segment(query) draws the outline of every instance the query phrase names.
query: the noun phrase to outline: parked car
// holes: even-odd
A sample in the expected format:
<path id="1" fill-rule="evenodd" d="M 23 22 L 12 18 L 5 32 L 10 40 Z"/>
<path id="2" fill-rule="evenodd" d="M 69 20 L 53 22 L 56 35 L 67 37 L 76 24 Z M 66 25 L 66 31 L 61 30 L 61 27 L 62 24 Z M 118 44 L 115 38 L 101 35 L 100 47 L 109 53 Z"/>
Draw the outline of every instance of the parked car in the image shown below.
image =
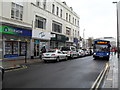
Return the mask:
<path id="1" fill-rule="evenodd" d="M 76 50 L 78 51 L 79 57 L 81 57 L 85 56 L 85 52 L 81 49 Z"/>
<path id="2" fill-rule="evenodd" d="M 60 49 L 63 53 L 67 54 L 69 58 L 74 58 L 79 56 L 78 52 L 77 52 L 75 47 L 73 46 L 68 46 L 64 47 L 60 47 Z"/>
<path id="3" fill-rule="evenodd" d="M 44 60 L 44 62 L 51 61 L 53 60 L 59 62 L 59 61 L 64 59 L 67 60 L 68 58 L 67 54 L 65 54 L 59 50 L 57 49 L 53 49 L 49 50 L 45 53 L 42 54 L 42 60 Z"/>
<path id="4" fill-rule="evenodd" d="M 89 55 L 89 50 L 87 49 L 82 49 L 84 52 L 86 57 L 87 56 Z"/>

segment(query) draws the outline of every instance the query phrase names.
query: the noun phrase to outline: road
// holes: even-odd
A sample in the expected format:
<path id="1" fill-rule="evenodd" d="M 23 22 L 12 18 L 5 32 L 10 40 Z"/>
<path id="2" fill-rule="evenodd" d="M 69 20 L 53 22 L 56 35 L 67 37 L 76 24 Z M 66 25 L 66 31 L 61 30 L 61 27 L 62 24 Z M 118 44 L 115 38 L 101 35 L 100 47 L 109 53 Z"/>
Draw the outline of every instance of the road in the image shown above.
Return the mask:
<path id="1" fill-rule="evenodd" d="M 16 71 L 8 72 L 5 73 L 3 84 L 3 88 L 90 88 L 103 68 L 106 62 L 109 62 L 106 60 L 93 60 L 93 57 L 91 56 L 86 56 L 88 57 L 84 57 L 71 60 L 58 62 L 54 63 L 50 62 L 51 63 L 43 63 L 45 62 L 33 64 L 28 66 L 28 68 L 26 69 Z"/>

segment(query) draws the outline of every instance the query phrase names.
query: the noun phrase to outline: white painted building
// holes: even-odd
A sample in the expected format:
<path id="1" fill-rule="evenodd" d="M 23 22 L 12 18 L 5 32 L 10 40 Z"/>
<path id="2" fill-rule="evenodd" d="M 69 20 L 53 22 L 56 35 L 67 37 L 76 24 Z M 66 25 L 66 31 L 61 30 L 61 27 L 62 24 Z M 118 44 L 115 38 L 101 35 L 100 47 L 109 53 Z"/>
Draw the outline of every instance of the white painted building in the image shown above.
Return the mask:
<path id="1" fill-rule="evenodd" d="M 21 46 L 19 45 L 23 45 L 27 42 L 28 47 L 27 48 L 28 54 L 31 54 L 26 56 L 31 57 L 35 57 L 39 56 L 41 47 L 44 46 L 49 49 L 50 48 L 58 48 L 61 46 L 69 45 L 73 45 L 73 44 L 77 46 L 79 43 L 80 32 L 79 29 L 79 16 L 74 12 L 72 8 L 68 7 L 65 2 L 63 2 L 56 0 L 31 0 L 28 2 L 15 2 L 18 0 L 13 0 L 13 2 L 0 2 L 1 8 L 0 8 L 2 12 L 0 15 L 2 24 L 1 25 L 3 28 L 6 27 L 9 29 L 11 28 L 16 29 L 16 35 L 12 32 L 4 32 L 4 30 L 3 29 L 2 33 L 5 33 L 4 39 L 5 43 L 4 45 L 4 50 L 2 50 L 4 53 L 4 58 L 15 57 L 19 57 L 22 52 Z M 8 52 L 7 56 L 6 54 L 7 52 L 5 49 L 7 44 L 6 43 L 7 41 L 9 47 L 9 42 L 11 43 L 12 41 L 12 49 L 16 44 L 16 50 L 17 51 L 14 55 L 14 51 Z M 26 35 L 23 31 L 24 29 L 30 35 Z M 8 35 L 10 38 L 12 39 L 8 39 Z M 16 42 L 14 46 L 14 44 L 15 40 Z M 23 51 L 23 55 L 24 57 L 24 53 Z M 22 43 L 23 40 L 24 44 Z M 31 53 L 28 52 L 32 51 L 31 52 Z M 32 30 L 32 35 L 31 33 Z"/>
<path id="2" fill-rule="evenodd" d="M 3 60 L 11 60 L 24 59 L 25 57 L 30 58 L 31 56 L 29 52 L 31 51 L 30 46 L 30 41 L 32 37 L 32 23 L 28 16 L 30 14 L 30 10 L 28 10 L 28 3 L 21 3 L 17 2 L 14 0 L 14 2 L 9 2 L 9 0 L 8 1 L 4 0 L 0 0 L 0 31 L 2 40 L 0 41 L 0 45 L 2 49 L 0 53 L 1 53 L 0 56 L 2 59 Z"/>

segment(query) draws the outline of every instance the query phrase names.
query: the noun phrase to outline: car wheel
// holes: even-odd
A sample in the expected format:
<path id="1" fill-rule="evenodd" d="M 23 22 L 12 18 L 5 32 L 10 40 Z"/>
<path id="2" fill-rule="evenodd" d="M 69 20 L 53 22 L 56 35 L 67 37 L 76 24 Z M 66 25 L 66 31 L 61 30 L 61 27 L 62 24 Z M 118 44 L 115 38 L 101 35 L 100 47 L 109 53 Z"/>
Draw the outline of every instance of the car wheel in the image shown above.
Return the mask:
<path id="1" fill-rule="evenodd" d="M 74 57 L 74 55 L 71 55 L 72 60 Z"/>
<path id="2" fill-rule="evenodd" d="M 44 60 L 45 63 L 47 63 L 47 60 Z"/>
<path id="3" fill-rule="evenodd" d="M 68 59 L 67 55 L 65 58 L 66 62 Z"/>
<path id="4" fill-rule="evenodd" d="M 59 56 L 58 58 L 57 56 L 56 61 L 59 62 L 60 60 Z"/>

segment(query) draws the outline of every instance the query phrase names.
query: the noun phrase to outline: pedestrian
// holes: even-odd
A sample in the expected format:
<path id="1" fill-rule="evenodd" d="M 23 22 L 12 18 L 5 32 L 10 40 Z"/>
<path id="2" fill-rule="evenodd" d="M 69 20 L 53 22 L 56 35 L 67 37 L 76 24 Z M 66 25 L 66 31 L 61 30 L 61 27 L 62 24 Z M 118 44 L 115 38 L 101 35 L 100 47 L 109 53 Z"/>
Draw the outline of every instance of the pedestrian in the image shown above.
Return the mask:
<path id="1" fill-rule="evenodd" d="M 41 53 L 45 53 L 46 51 L 46 49 L 44 45 L 41 50 Z"/>
<path id="2" fill-rule="evenodd" d="M 43 46 L 40 52 L 40 58 L 42 58 L 42 54 L 46 52 L 46 50 L 45 46 Z"/>
<path id="3" fill-rule="evenodd" d="M 115 49 L 114 55 L 115 54 L 116 55 L 117 50 Z"/>

